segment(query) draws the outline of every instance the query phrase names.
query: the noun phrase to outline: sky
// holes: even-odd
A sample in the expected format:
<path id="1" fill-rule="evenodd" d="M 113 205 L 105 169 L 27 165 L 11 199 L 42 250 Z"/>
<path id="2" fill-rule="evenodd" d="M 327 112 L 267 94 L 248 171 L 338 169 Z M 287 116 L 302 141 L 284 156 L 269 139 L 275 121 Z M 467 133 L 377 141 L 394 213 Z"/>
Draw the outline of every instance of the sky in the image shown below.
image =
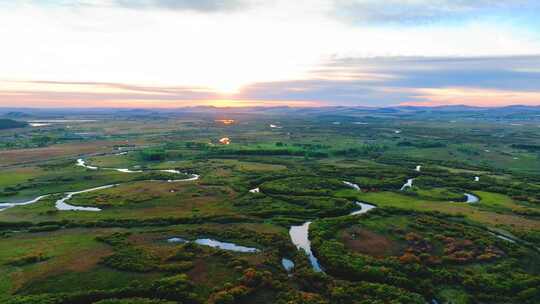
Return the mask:
<path id="1" fill-rule="evenodd" d="M 540 0 L 220 0 L 0 0 L 0 107 L 179 107 L 205 105 L 224 106 L 368 106 L 422 105 L 431 106 L 464 104 L 477 106 L 540 105 Z"/>

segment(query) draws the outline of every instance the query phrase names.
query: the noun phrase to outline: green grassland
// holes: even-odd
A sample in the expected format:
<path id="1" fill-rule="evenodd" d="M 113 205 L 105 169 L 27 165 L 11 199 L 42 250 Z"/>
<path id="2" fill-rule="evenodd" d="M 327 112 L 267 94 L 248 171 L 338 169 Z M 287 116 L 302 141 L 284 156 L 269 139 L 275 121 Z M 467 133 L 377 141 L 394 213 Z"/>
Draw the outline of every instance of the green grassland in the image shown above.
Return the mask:
<path id="1" fill-rule="evenodd" d="M 425 303 L 435 299 L 440 303 L 538 303 L 540 299 L 540 162 L 540 129 L 532 121 L 516 127 L 500 118 L 465 117 L 462 113 L 443 114 L 407 113 L 401 116 L 389 113 L 341 114 L 318 113 L 276 114 L 243 112 L 207 112 L 173 115 L 152 114 L 127 116 L 91 115 L 65 118 L 98 120 L 89 122 L 0 131 L 0 203 L 19 203 L 50 194 L 34 204 L 0 209 L 0 302 L 13 304 L 26 303 L 288 303 L 308 304 Z M 289 227 L 313 220 L 309 232 L 312 248 L 325 272 L 314 272 L 306 255 L 290 241 Z M 81 207 L 98 207 L 101 211 L 60 211 L 54 204 L 68 193 L 112 184 L 114 187 L 74 195 L 67 203 Z M 246 253 L 223 250 L 195 243 L 200 237 L 256 248 L 258 252 Z M 356 201 L 366 202 L 378 207 L 363 216 L 347 216 L 358 208 Z M 294 262 L 294 268 L 288 273 L 281 264 L 283 257 Z M 480 202 L 466 204 L 464 192 L 476 195 Z M 94 170 L 75 165 L 78 158 L 100 169 Z M 167 243 L 172 236 L 187 239 L 188 243 Z M 412 187 L 400 190 L 408 178 L 414 178 Z M 221 137 L 230 137 L 231 145 L 218 144 Z M 344 181 L 359 185 L 360 191 L 348 186 Z M 189 178 L 200 174 L 199 180 L 173 181 Z M 140 172 L 125 173 L 114 169 L 129 169 Z M 235 119 L 233 124 L 224 124 L 221 119 Z M 158 170 L 178 170 L 179 174 Z M 496 236 L 510 236 L 509 241 Z"/>

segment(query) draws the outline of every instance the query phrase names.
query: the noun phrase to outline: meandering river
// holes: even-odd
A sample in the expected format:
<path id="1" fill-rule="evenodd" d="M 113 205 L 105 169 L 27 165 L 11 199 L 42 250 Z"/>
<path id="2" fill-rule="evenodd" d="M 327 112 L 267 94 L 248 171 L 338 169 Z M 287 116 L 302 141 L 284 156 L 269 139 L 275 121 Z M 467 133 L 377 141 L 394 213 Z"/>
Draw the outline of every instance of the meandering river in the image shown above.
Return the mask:
<path id="1" fill-rule="evenodd" d="M 0 203 L 0 211 L 13 207 L 18 206 L 20 206 L 32 204 L 37 202 L 44 198 L 48 197 L 50 195 L 42 195 L 31 200 L 18 203 Z"/>
<path id="2" fill-rule="evenodd" d="M 309 239 L 309 227 L 312 222 L 308 221 L 303 224 L 299 226 L 291 226 L 289 232 L 291 240 L 296 247 L 305 251 L 309 259 L 314 271 L 319 272 L 324 272 L 320 264 L 311 249 L 311 243 Z M 352 215 L 356 215 L 363 214 L 377 207 L 376 206 L 369 204 L 361 202 L 355 202 L 361 208 L 349 214 Z"/>
<path id="3" fill-rule="evenodd" d="M 66 201 L 67 201 L 73 197 L 73 196 L 78 194 L 91 192 L 111 188 L 116 186 L 119 184 L 113 184 L 111 185 L 107 185 L 88 189 L 80 191 L 66 193 L 66 196 L 56 201 L 55 206 L 58 210 L 62 210 L 89 211 L 101 211 L 101 208 L 91 207 L 74 206 L 66 203 Z"/>
<path id="4" fill-rule="evenodd" d="M 320 272 L 324 271 L 311 249 L 311 243 L 309 239 L 309 227 L 312 222 L 308 221 L 299 226 L 290 226 L 289 233 L 292 243 L 299 249 L 303 250 L 307 255 L 312 266 L 315 271 Z M 103 186 L 91 188 L 79 191 L 70 192 L 66 192 L 62 198 L 56 201 L 55 206 L 58 210 L 86 211 L 97 212 L 102 209 L 94 207 L 74 206 L 67 203 L 74 195 L 107 189 L 117 186 L 121 184 L 113 184 Z M 250 253 L 259 252 L 259 249 L 250 247 L 240 246 L 233 243 L 222 242 L 214 239 L 198 239 L 193 242 L 198 244 L 232 251 Z M 77 159 L 76 165 L 91 170 L 112 170 L 124 173 L 139 173 L 151 171 L 158 172 L 164 172 L 174 174 L 185 174 L 182 172 L 174 169 L 152 170 L 133 170 L 126 168 L 109 168 L 105 167 L 101 168 L 87 164 L 84 159 Z M 46 194 L 25 202 L 15 203 L 0 203 L 0 211 L 12 207 L 33 204 L 53 194 Z M 361 208 L 352 212 L 349 215 L 358 215 L 366 213 L 375 208 L 377 206 L 361 202 L 355 202 Z M 195 181 L 201 177 L 196 174 L 191 174 L 191 177 L 184 179 L 171 179 L 167 182 L 176 182 Z M 283 257 L 282 264 L 287 271 L 291 271 L 294 267 L 294 262 Z M 465 193 L 467 203 L 475 203 L 479 201 L 478 197 L 469 193 Z M 344 184 L 360 192 L 360 187 L 356 184 L 347 181 L 343 181 Z M 413 178 L 409 178 L 400 190 L 412 187 Z M 179 242 L 184 243 L 189 241 L 181 238 L 169 238 L 168 242 Z M 259 188 L 255 188 L 248 191 L 252 193 L 260 193 Z M 415 171 L 420 171 L 421 166 L 417 166 Z"/>
<path id="5" fill-rule="evenodd" d="M 56 201 L 55 206 L 57 210 L 66 211 L 89 211 L 94 212 L 101 211 L 101 209 L 94 207 L 74 206 L 67 203 L 66 202 L 71 199 L 74 195 L 107 189 L 120 185 L 121 184 L 112 184 L 71 192 L 66 192 L 62 198 Z M 85 159 L 77 159 L 76 166 L 82 167 L 91 170 L 112 170 L 124 173 L 160 172 L 176 174 L 184 174 L 183 172 L 173 169 L 151 170 L 133 170 L 125 168 L 110 168 L 93 166 L 86 163 Z M 27 205 L 36 203 L 45 198 L 52 195 L 61 194 L 59 193 L 52 193 L 37 197 L 28 201 L 25 201 L 17 203 L 0 203 L 0 211 L 13 207 Z M 183 179 L 170 179 L 166 181 L 172 183 L 175 182 L 186 182 L 198 180 L 200 175 L 190 173 L 191 177 Z M 147 180 L 150 181 L 157 181 L 155 180 Z"/>
<path id="6" fill-rule="evenodd" d="M 479 197 L 473 194 L 469 193 L 464 193 L 464 194 L 466 198 L 466 203 L 476 203 L 480 201 Z M 400 191 L 403 191 L 408 188 L 412 188 L 413 184 L 414 178 L 409 178 L 405 184 L 400 188 Z M 417 165 L 415 169 L 416 172 L 421 172 L 421 165 Z M 476 182 L 480 181 L 480 177 L 476 176 L 474 180 Z"/>

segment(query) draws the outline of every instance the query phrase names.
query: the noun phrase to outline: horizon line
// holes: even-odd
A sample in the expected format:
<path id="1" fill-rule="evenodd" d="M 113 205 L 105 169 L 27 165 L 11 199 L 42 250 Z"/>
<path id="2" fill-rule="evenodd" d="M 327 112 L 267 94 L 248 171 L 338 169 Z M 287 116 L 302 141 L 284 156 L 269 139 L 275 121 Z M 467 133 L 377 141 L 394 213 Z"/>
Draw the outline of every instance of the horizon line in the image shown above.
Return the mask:
<path id="1" fill-rule="evenodd" d="M 311 106 L 279 105 L 270 105 L 248 106 L 250 105 L 228 106 L 200 105 L 189 106 L 171 107 L 126 107 L 118 106 L 98 107 L 76 106 L 60 107 L 53 106 L 47 107 L 25 106 L 4 106 L 0 105 L 0 109 L 26 109 L 33 110 L 40 109 L 45 110 L 52 109 L 107 109 L 130 110 L 169 110 L 205 108 L 222 109 L 235 109 L 258 108 L 270 109 L 273 108 L 289 108 L 293 109 L 310 108 L 358 108 L 373 109 L 396 108 L 450 108 L 464 107 L 482 109 L 504 108 L 515 107 L 540 108 L 540 105 L 513 104 L 503 105 L 483 106 L 463 104 L 449 104 L 425 105 L 403 104 L 399 104 L 397 105 L 378 106 L 356 105 L 315 105 Z"/>

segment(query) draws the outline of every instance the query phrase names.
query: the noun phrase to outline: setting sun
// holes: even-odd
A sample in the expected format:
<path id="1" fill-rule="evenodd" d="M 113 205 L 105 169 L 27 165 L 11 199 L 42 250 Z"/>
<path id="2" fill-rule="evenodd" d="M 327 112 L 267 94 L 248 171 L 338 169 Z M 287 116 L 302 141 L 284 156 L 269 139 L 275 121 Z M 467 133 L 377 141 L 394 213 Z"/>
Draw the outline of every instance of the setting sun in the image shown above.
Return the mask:
<path id="1" fill-rule="evenodd" d="M 402 104 L 447 104 L 461 101 L 445 99 L 447 90 L 454 88 L 478 92 L 500 92 L 483 98 L 464 98 L 462 103 L 473 105 L 506 105 L 524 101 L 528 104 L 540 104 L 538 87 L 540 60 L 540 36 L 534 18 L 519 15 L 520 10 L 534 11 L 540 6 L 533 1 L 513 1 L 498 4 L 489 9 L 487 4 L 441 1 L 435 6 L 428 5 L 429 1 L 413 1 L 391 0 L 390 4 L 369 0 L 334 1 L 330 0 L 264 2 L 251 0 L 202 1 L 118 0 L 89 1 L 0 1 L 0 33 L 4 45 L 0 59 L 0 106 L 77 107 L 154 107 L 159 108 L 206 105 L 232 107 L 243 106 L 390 106 Z M 504 91 L 511 91 L 512 98 L 506 100 Z"/>
<path id="2" fill-rule="evenodd" d="M 540 304 L 540 10 L 539 0 L 0 0 L 0 304 L 531 304 Z"/>

